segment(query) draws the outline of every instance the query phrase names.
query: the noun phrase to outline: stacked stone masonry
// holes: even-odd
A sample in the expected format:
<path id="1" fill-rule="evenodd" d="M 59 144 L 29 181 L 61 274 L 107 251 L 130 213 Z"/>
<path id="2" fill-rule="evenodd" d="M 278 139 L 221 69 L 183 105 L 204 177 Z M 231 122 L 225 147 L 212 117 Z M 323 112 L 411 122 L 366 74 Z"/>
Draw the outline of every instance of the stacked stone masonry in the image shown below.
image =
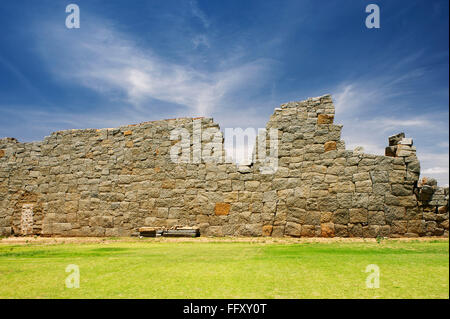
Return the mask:
<path id="1" fill-rule="evenodd" d="M 439 188 L 433 179 L 419 179 L 420 167 L 412 141 L 401 134 L 390 137 L 385 156 L 365 154 L 357 150 L 346 150 L 344 142 L 340 139 L 342 126 L 333 124 L 334 108 L 330 94 L 300 102 L 291 102 L 276 108 L 266 127 L 278 129 L 278 168 L 274 174 L 261 174 L 261 165 L 255 156 L 253 164 L 238 166 L 232 163 L 216 163 L 204 162 L 174 163 L 170 156 L 171 149 L 178 141 L 170 138 L 173 129 L 183 128 L 192 133 L 195 121 L 201 123 L 203 132 L 221 132 L 211 118 L 183 118 L 150 122 L 111 129 L 68 130 L 53 133 L 40 142 L 20 143 L 12 138 L 0 139 L 0 235 L 85 236 L 136 236 L 138 227 L 147 226 L 171 227 L 177 225 L 199 227 L 202 235 L 212 236 L 379 237 L 448 236 L 448 188 Z M 215 146 L 224 153 L 222 138 Z M 203 147 L 209 141 L 201 141 Z"/>

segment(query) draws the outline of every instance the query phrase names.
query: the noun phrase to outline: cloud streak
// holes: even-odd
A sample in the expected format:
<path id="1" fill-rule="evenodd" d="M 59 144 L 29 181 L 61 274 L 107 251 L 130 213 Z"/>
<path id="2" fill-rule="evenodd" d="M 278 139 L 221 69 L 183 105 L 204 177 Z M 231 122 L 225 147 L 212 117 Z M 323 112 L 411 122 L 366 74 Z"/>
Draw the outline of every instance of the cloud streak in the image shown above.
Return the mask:
<path id="1" fill-rule="evenodd" d="M 200 70 L 188 65 L 169 61 L 163 57 L 157 55 L 149 48 L 142 49 L 126 35 L 111 28 L 105 28 L 106 23 L 99 23 L 94 26 L 87 26 L 82 31 L 83 35 L 75 38 L 67 36 L 66 30 L 50 33 L 54 37 L 45 39 L 40 43 L 43 55 L 55 76 L 68 81 L 74 81 L 103 95 L 118 99 L 122 99 L 136 109 L 143 111 L 148 104 L 157 100 L 176 104 L 187 109 L 187 113 L 198 116 L 209 116 L 220 106 L 224 106 L 228 97 L 243 89 L 246 83 L 262 83 L 271 68 L 272 61 L 268 59 L 258 59 L 237 63 L 225 63 L 217 70 Z M 49 42 L 59 43 L 59 47 L 51 46 Z M 202 17 L 198 11 L 194 11 L 198 17 Z M 47 28 L 56 29 L 52 24 Z"/>

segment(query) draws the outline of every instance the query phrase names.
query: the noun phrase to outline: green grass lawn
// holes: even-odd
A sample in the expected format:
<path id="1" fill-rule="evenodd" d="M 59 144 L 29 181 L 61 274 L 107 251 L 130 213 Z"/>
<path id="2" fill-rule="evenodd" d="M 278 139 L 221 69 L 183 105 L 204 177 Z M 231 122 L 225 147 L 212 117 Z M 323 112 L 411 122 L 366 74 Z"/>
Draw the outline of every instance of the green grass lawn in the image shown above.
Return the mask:
<path id="1" fill-rule="evenodd" d="M 216 241 L 206 242 L 158 242 L 151 238 L 132 241 L 119 240 L 105 243 L 55 244 L 51 245 L 35 244 L 20 245 L 0 244 L 0 298 L 449 298 L 449 240 L 421 241 L 407 241 L 385 240 L 380 243 L 370 242 L 293 243 L 233 242 Z M 380 288 L 370 289 L 366 287 L 366 267 L 371 263 L 380 267 Z M 65 270 L 68 264 L 77 264 L 80 270 L 80 288 L 66 288 L 65 279 L 69 275 Z"/>

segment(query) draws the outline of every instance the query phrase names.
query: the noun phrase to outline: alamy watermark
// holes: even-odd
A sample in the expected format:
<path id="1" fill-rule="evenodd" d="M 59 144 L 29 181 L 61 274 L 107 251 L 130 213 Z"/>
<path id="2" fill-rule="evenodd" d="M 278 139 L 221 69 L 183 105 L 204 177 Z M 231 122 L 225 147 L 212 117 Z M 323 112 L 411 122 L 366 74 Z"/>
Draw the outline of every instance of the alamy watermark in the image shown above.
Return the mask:
<path id="1" fill-rule="evenodd" d="M 68 29 L 71 29 L 76 28 L 76 29 L 80 28 L 80 10 L 78 5 L 76 4 L 69 4 L 68 6 L 67 4 L 65 11 L 70 14 L 66 17 L 65 24 Z"/>
<path id="2" fill-rule="evenodd" d="M 380 27 L 380 9 L 378 5 L 374 4 L 368 4 L 365 9 L 366 13 L 371 13 L 366 17 L 365 22 L 365 24 L 368 29 L 376 28 L 379 29 Z"/>
<path id="3" fill-rule="evenodd" d="M 80 273 L 79 266 L 74 264 L 70 264 L 66 267 L 65 272 L 67 273 L 71 273 L 66 277 L 65 282 L 66 288 L 79 288 L 80 286 Z"/>
<path id="4" fill-rule="evenodd" d="M 253 128 L 248 128 L 244 130 L 241 128 L 227 128 L 224 130 L 225 136 L 225 145 L 223 133 L 216 127 L 210 127 L 202 129 L 201 119 L 194 119 L 192 133 L 188 129 L 181 127 L 172 130 L 170 136 L 170 140 L 174 142 L 170 150 L 170 157 L 172 162 L 177 163 L 233 163 L 233 159 L 239 159 L 241 165 L 249 165 L 252 163 L 260 163 L 260 172 L 263 174 L 271 174 L 275 173 L 278 167 L 278 129 L 272 128 L 268 130 L 261 128 L 257 130 Z M 256 145 L 252 150 L 247 146 L 256 140 Z M 225 154 L 229 150 L 231 154 Z"/>
<path id="5" fill-rule="evenodd" d="M 365 272 L 370 274 L 366 277 L 366 287 L 371 289 L 380 287 L 380 269 L 378 265 L 374 264 L 370 264 L 366 267 Z"/>

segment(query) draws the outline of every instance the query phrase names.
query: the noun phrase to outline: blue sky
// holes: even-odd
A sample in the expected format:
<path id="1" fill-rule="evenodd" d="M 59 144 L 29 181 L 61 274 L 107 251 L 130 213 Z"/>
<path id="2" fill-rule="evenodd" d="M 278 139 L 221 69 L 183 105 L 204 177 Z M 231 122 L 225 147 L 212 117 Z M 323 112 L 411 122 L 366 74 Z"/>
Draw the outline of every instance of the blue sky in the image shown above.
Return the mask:
<path id="1" fill-rule="evenodd" d="M 222 127 L 264 127 L 274 108 L 282 103 L 332 93 L 336 108 L 336 124 L 344 124 L 343 137 L 349 150 L 362 145 L 367 153 L 383 154 L 388 136 L 403 131 L 414 140 L 422 166 L 422 175 L 436 177 L 440 184 L 448 184 L 449 164 L 449 14 L 448 1 L 368 1 L 318 0 L 236 1 L 232 0 L 176 1 L 75 0 L 71 1 L 39 0 L 2 0 L 0 6 L 0 137 L 15 137 L 22 141 L 40 140 L 54 131 L 63 129 L 112 127 L 152 120 L 188 116 L 212 116 Z M 381 29 L 366 29 L 364 22 L 366 17 L 365 8 L 369 3 L 376 3 L 381 9 Z M 67 29 L 65 6 L 76 3 L 81 10 L 81 29 Z"/>

